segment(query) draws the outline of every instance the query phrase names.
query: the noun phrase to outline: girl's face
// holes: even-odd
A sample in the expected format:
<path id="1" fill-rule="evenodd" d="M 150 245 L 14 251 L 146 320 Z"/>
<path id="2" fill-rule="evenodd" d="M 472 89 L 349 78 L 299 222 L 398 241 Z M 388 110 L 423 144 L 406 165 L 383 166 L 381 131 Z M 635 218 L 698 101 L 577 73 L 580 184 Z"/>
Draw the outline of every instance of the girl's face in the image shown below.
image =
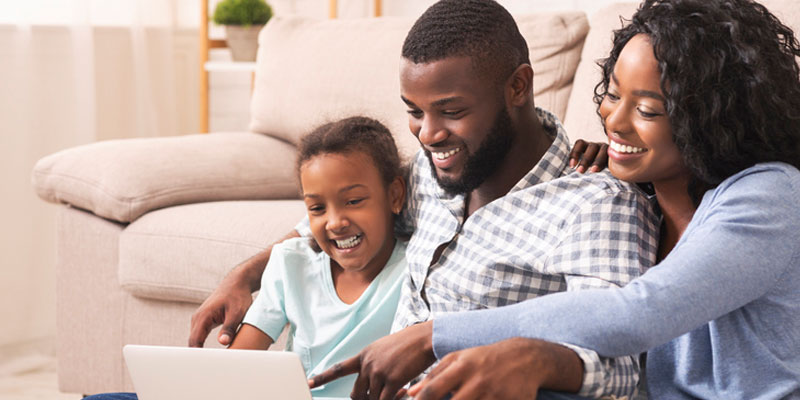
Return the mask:
<path id="1" fill-rule="evenodd" d="M 660 74 L 657 61 L 648 37 L 642 33 L 630 39 L 621 52 L 613 70 L 606 95 L 599 108 L 609 142 L 609 168 L 613 175 L 622 180 L 633 182 L 658 182 L 688 175 L 688 171 L 684 166 L 679 150 L 673 141 L 671 129 L 665 105 L 665 99 L 660 86 Z"/>
<path id="2" fill-rule="evenodd" d="M 347 153 L 325 153 L 313 157 L 302 164 L 300 170 L 300 179 L 312 234 L 321 249 L 346 271 L 373 271 L 382 269 L 391 255 L 394 246 L 393 215 L 402 209 L 405 187 L 402 179 L 398 177 L 387 188 L 370 156 L 359 151 Z"/>

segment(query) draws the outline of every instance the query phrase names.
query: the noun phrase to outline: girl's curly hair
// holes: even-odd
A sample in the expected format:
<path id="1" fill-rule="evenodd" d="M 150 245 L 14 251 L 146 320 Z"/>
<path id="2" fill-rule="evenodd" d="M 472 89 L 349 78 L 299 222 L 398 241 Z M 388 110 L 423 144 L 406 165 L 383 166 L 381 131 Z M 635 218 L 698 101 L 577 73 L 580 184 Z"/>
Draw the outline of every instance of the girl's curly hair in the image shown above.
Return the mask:
<path id="1" fill-rule="evenodd" d="M 781 161 L 800 168 L 800 71 L 796 62 L 800 47 L 792 30 L 781 22 L 762 5 L 750 0 L 644 0 L 628 25 L 614 32 L 613 48 L 608 58 L 599 62 L 602 72 L 602 81 L 595 87 L 594 100 L 598 107 L 606 94 L 613 69 L 623 47 L 636 34 L 646 34 L 653 46 L 661 75 L 661 87 L 666 99 L 666 107 L 675 142 L 692 177 L 689 190 L 696 203 L 704 190 L 715 186 L 728 177 L 757 163 L 772 161 Z"/>

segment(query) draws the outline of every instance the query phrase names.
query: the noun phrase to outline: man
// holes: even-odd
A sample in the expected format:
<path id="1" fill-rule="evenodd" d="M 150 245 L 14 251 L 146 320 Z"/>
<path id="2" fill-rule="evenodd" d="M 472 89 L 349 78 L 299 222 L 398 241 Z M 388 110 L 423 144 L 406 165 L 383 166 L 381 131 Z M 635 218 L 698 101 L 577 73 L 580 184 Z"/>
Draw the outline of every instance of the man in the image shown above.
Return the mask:
<path id="1" fill-rule="evenodd" d="M 399 331 L 366 347 L 359 355 L 314 379 L 316 386 L 346 374 L 359 372 L 352 397 L 390 399 L 434 361 L 431 346 L 431 320 L 449 312 L 497 307 L 558 291 L 622 286 L 654 262 L 656 245 L 656 222 L 648 201 L 633 187 L 616 181 L 607 172 L 589 175 L 569 174 L 569 145 L 564 131 L 555 116 L 534 106 L 532 92 L 533 75 L 526 44 L 509 13 L 492 0 L 443 0 L 430 7 L 411 29 L 404 44 L 401 68 L 401 97 L 408 107 L 410 128 L 423 147 L 413 162 L 404 220 L 414 232 L 408 247 L 409 276 L 394 324 Z M 579 372 L 583 379 L 562 382 L 556 377 L 538 382 L 539 387 L 576 392 L 585 396 L 631 393 L 639 375 L 635 357 L 605 359 L 588 350 L 541 341 L 543 350 L 561 363 L 557 367 Z M 236 321 L 243 313 L 259 277 L 237 270 L 214 295 L 214 303 L 238 286 L 234 308 L 203 307 L 193 319 L 193 344 L 203 339 L 212 320 Z"/>

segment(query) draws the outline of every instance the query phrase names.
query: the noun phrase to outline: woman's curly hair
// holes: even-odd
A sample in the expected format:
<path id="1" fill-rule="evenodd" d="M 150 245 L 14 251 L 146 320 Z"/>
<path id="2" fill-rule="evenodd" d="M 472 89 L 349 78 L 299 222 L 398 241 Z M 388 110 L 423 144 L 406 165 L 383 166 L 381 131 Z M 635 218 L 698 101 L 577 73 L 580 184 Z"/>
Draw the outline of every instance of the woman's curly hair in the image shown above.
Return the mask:
<path id="1" fill-rule="evenodd" d="M 704 190 L 715 186 L 731 175 L 760 162 L 781 161 L 800 168 L 800 71 L 796 62 L 800 48 L 792 30 L 782 23 L 762 5 L 750 0 L 644 0 L 628 25 L 614 32 L 613 48 L 609 57 L 598 62 L 602 69 L 602 80 L 595 88 L 594 100 L 599 106 L 607 92 L 610 77 L 622 49 L 631 38 L 638 34 L 646 34 L 653 46 L 661 75 L 661 87 L 666 99 L 666 107 L 675 142 L 692 177 L 689 190 L 696 203 Z"/>

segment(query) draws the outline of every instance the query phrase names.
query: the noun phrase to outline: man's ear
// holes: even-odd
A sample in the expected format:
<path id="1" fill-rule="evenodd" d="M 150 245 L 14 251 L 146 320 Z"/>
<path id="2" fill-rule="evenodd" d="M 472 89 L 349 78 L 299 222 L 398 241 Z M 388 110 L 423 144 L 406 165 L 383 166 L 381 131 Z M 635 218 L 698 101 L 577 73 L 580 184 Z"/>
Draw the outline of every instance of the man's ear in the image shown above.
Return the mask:
<path id="1" fill-rule="evenodd" d="M 392 214 L 399 214 L 402 210 L 405 203 L 406 187 L 405 181 L 403 177 L 398 176 L 389 184 L 389 198 Z"/>
<path id="2" fill-rule="evenodd" d="M 509 95 L 509 104 L 513 107 L 520 107 L 532 100 L 533 92 L 533 68 L 528 64 L 522 64 L 516 68 L 510 77 L 507 87 Z"/>

